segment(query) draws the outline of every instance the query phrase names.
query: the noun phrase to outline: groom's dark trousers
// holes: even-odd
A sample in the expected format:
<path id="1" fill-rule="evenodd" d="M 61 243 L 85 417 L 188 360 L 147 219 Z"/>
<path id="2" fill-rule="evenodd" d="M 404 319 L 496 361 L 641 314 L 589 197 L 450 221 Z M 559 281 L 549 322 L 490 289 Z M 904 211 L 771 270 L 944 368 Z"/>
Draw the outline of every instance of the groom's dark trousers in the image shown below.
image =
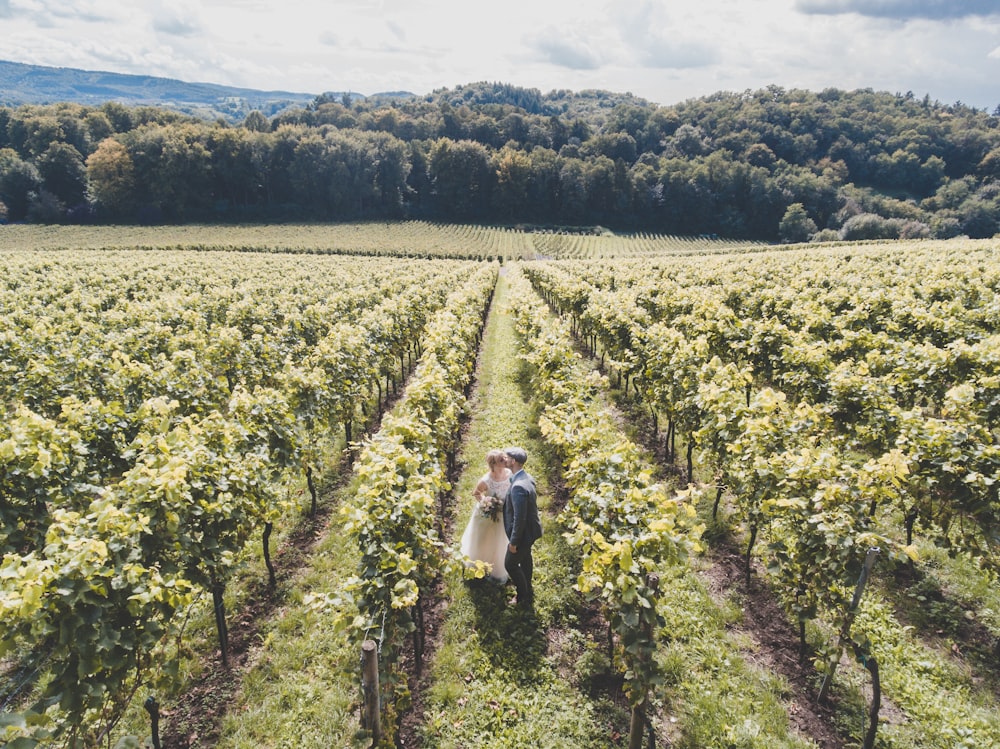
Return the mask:
<path id="1" fill-rule="evenodd" d="M 503 508 L 503 516 L 505 528 L 510 544 L 517 549 L 517 553 L 511 553 L 509 546 L 505 558 L 505 567 L 517 591 L 517 601 L 519 605 L 528 608 L 533 607 L 534 601 L 532 584 L 533 562 L 531 550 L 532 545 L 542 534 L 537 505 L 537 496 L 534 478 L 521 468 L 511 479 L 511 484 Z"/>
<path id="2" fill-rule="evenodd" d="M 518 605 L 528 608 L 533 608 L 534 598 L 532 582 L 533 566 L 533 560 L 531 550 L 531 544 L 525 545 L 521 544 L 518 548 L 518 553 L 511 553 L 509 548 L 505 556 L 505 568 L 516 589 Z"/>

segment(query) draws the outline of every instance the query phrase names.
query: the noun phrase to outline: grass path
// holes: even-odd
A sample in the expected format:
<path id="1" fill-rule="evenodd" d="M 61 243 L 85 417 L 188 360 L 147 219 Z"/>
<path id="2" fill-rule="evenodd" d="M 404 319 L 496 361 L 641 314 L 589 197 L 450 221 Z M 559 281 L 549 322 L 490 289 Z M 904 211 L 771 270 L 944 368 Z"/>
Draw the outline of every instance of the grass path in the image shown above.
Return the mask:
<path id="1" fill-rule="evenodd" d="M 457 486 L 452 527 L 455 544 L 472 511 L 471 490 L 485 468 L 483 457 L 489 449 L 519 442 L 529 450 L 529 469 L 539 480 L 545 534 L 535 548 L 537 621 L 504 604 L 509 592 L 492 584 L 450 579 L 444 584 L 448 602 L 437 649 L 423 686 L 421 723 L 404 747 L 624 747 L 630 718 L 621 701 L 620 685 L 610 677 L 603 628 L 587 627 L 591 619 L 571 585 L 576 578 L 575 555 L 564 542 L 555 523 L 553 501 L 557 493 L 545 478 L 557 475 L 557 466 L 536 432 L 537 417 L 521 384 L 517 341 L 509 311 L 516 302 L 502 277 L 484 338 L 477 389 L 470 404 L 471 419 L 460 459 L 465 468 Z M 713 601 L 690 567 L 670 570 L 662 607 L 665 623 L 659 655 L 667 677 L 656 718 L 658 743 L 696 748 L 720 747 L 801 749 L 817 745 L 791 729 L 783 681 L 742 660 L 748 643 L 728 632 L 738 614 Z M 618 432 L 622 425 L 607 425 Z"/>
<path id="2" fill-rule="evenodd" d="M 556 473 L 536 431 L 534 415 L 521 385 L 515 333 L 509 311 L 515 302 L 505 278 L 501 275 L 484 336 L 476 386 L 469 405 L 471 417 L 459 459 L 463 469 L 455 489 L 451 543 L 457 544 L 473 509 L 472 490 L 486 468 L 484 458 L 488 450 L 520 443 L 530 454 L 526 469 L 537 478 L 544 536 L 534 545 L 536 610 L 534 617 L 506 604 L 514 589 L 482 581 L 467 581 L 457 576 L 444 580 L 445 612 L 435 653 L 428 667 L 415 736 L 404 746 L 439 747 L 552 747 L 594 748 L 612 745 L 615 721 L 613 706 L 588 698 L 574 682 L 585 636 L 577 626 L 578 601 L 571 585 L 576 576 L 571 555 L 555 523 L 553 504 L 554 489 L 548 478 Z"/>

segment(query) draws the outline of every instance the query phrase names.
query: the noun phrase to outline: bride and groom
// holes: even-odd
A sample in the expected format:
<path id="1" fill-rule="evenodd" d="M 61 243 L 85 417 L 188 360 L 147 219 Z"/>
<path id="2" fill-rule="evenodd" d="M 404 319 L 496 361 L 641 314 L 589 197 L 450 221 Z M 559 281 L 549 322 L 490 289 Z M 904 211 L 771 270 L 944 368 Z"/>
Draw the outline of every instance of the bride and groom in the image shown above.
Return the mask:
<path id="1" fill-rule="evenodd" d="M 509 581 L 514 584 L 517 594 L 511 602 L 530 611 L 534 604 L 532 581 L 533 567 L 531 546 L 542 534 L 538 511 L 535 479 L 522 468 L 527 460 L 527 452 L 521 447 L 511 447 L 504 450 L 492 450 L 485 456 L 489 470 L 479 481 L 474 491 L 477 506 L 464 531 L 461 543 L 461 552 L 471 560 L 485 562 L 491 566 L 490 578 L 501 584 Z"/>

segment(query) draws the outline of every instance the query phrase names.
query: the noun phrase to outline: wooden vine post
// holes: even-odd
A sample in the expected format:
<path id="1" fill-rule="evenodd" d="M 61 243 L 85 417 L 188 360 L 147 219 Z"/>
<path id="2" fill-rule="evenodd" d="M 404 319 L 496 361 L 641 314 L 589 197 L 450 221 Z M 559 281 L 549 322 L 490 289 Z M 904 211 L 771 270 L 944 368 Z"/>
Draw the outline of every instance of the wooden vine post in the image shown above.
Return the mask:
<path id="1" fill-rule="evenodd" d="M 211 591 L 216 625 L 220 648 L 221 658 L 223 666 L 227 671 L 229 669 L 228 630 L 225 617 L 224 592 L 224 584 L 218 582 L 213 579 L 211 586 Z"/>
<path id="2" fill-rule="evenodd" d="M 854 643 L 854 649 L 856 657 L 870 673 L 872 678 L 872 699 L 868 716 L 869 723 L 865 736 L 862 749 L 873 749 L 876 738 L 881 701 L 881 691 L 880 678 L 877 660 L 867 652 L 867 649 Z"/>
<path id="3" fill-rule="evenodd" d="M 151 724 L 151 739 L 154 749 L 161 749 L 159 730 L 159 703 L 155 696 L 150 695 L 144 702 L 144 709 L 149 713 Z"/>
<path id="4" fill-rule="evenodd" d="M 880 551 L 879 547 L 873 547 L 867 551 L 863 568 L 856 587 L 854 595 L 838 637 L 836 650 L 828 665 L 827 673 L 824 677 L 818 697 L 819 702 L 825 701 L 835 672 L 846 643 L 849 637 L 850 630 L 856 615 L 858 607 L 873 566 Z"/>
<path id="5" fill-rule="evenodd" d="M 375 640 L 365 640 L 362 645 L 362 690 L 363 696 L 362 727 L 370 732 L 372 737 L 372 747 L 377 746 L 381 737 L 380 715 L 381 711 L 379 692 L 378 647 Z"/>
<path id="6" fill-rule="evenodd" d="M 629 736 L 628 749 L 642 749 L 642 742 L 645 728 L 649 725 L 650 735 L 649 747 L 655 746 L 655 740 L 651 723 L 647 717 L 646 712 L 649 700 L 648 691 L 632 709 Z M 650 573 L 645 580 L 654 597 L 659 590 L 659 575 Z M 654 635 L 652 625 L 647 622 L 643 627 L 642 636 L 651 643 Z"/>

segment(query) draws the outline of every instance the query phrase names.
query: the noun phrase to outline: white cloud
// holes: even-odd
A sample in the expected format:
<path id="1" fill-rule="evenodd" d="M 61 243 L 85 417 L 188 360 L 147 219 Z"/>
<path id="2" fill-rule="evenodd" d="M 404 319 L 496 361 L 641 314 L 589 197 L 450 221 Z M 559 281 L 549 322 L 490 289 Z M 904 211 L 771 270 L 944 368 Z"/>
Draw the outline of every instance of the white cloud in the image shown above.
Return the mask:
<path id="1" fill-rule="evenodd" d="M 78 2 L 68 3 L 57 0 L 0 0 L 0 17 L 27 19 L 41 27 L 54 27 L 60 22 L 99 22 L 109 20 L 114 17 L 113 9 L 107 9 L 101 0 L 82 0 Z"/>
<path id="2" fill-rule="evenodd" d="M 151 20 L 152 27 L 156 32 L 170 36 L 190 37 L 201 34 L 203 23 L 200 17 L 198 6 L 192 3 L 157 3 L 154 8 Z"/>
<path id="3" fill-rule="evenodd" d="M 919 18 L 940 20 L 982 16 L 1000 15 L 1000 8 L 995 0 L 797 0 L 796 7 L 804 13 L 832 14 L 853 13 L 866 16 L 906 20 Z"/>
<path id="4" fill-rule="evenodd" d="M 405 89 L 419 94 L 480 80 L 501 81 L 543 90 L 601 88 L 632 93 L 663 105 L 724 90 L 758 89 L 773 84 L 787 88 L 867 87 L 961 101 L 992 109 L 999 93 L 994 82 L 1000 79 L 1000 19 L 997 0 L 705 0 L 693 3 L 641 0 L 623 4 L 608 0 L 509 0 L 483 21 L 478 5 L 461 0 L 215 0 L 162 0 L 125 4 L 117 0 L 0 0 L 0 60 L 147 74 L 272 90 L 376 92 Z"/>
<path id="5" fill-rule="evenodd" d="M 563 34 L 555 33 L 553 29 L 548 29 L 527 40 L 529 47 L 534 49 L 542 60 L 555 66 L 576 70 L 597 70 L 602 64 L 601 53 L 587 39 Z"/>
<path id="6" fill-rule="evenodd" d="M 718 39 L 712 38 L 711 33 L 702 26 L 697 16 L 692 16 L 689 10 L 673 10 L 664 5 L 645 0 L 634 5 L 622 6 L 619 24 L 625 47 L 633 52 L 636 60 L 645 67 L 682 69 L 704 67 L 719 60 Z"/>

